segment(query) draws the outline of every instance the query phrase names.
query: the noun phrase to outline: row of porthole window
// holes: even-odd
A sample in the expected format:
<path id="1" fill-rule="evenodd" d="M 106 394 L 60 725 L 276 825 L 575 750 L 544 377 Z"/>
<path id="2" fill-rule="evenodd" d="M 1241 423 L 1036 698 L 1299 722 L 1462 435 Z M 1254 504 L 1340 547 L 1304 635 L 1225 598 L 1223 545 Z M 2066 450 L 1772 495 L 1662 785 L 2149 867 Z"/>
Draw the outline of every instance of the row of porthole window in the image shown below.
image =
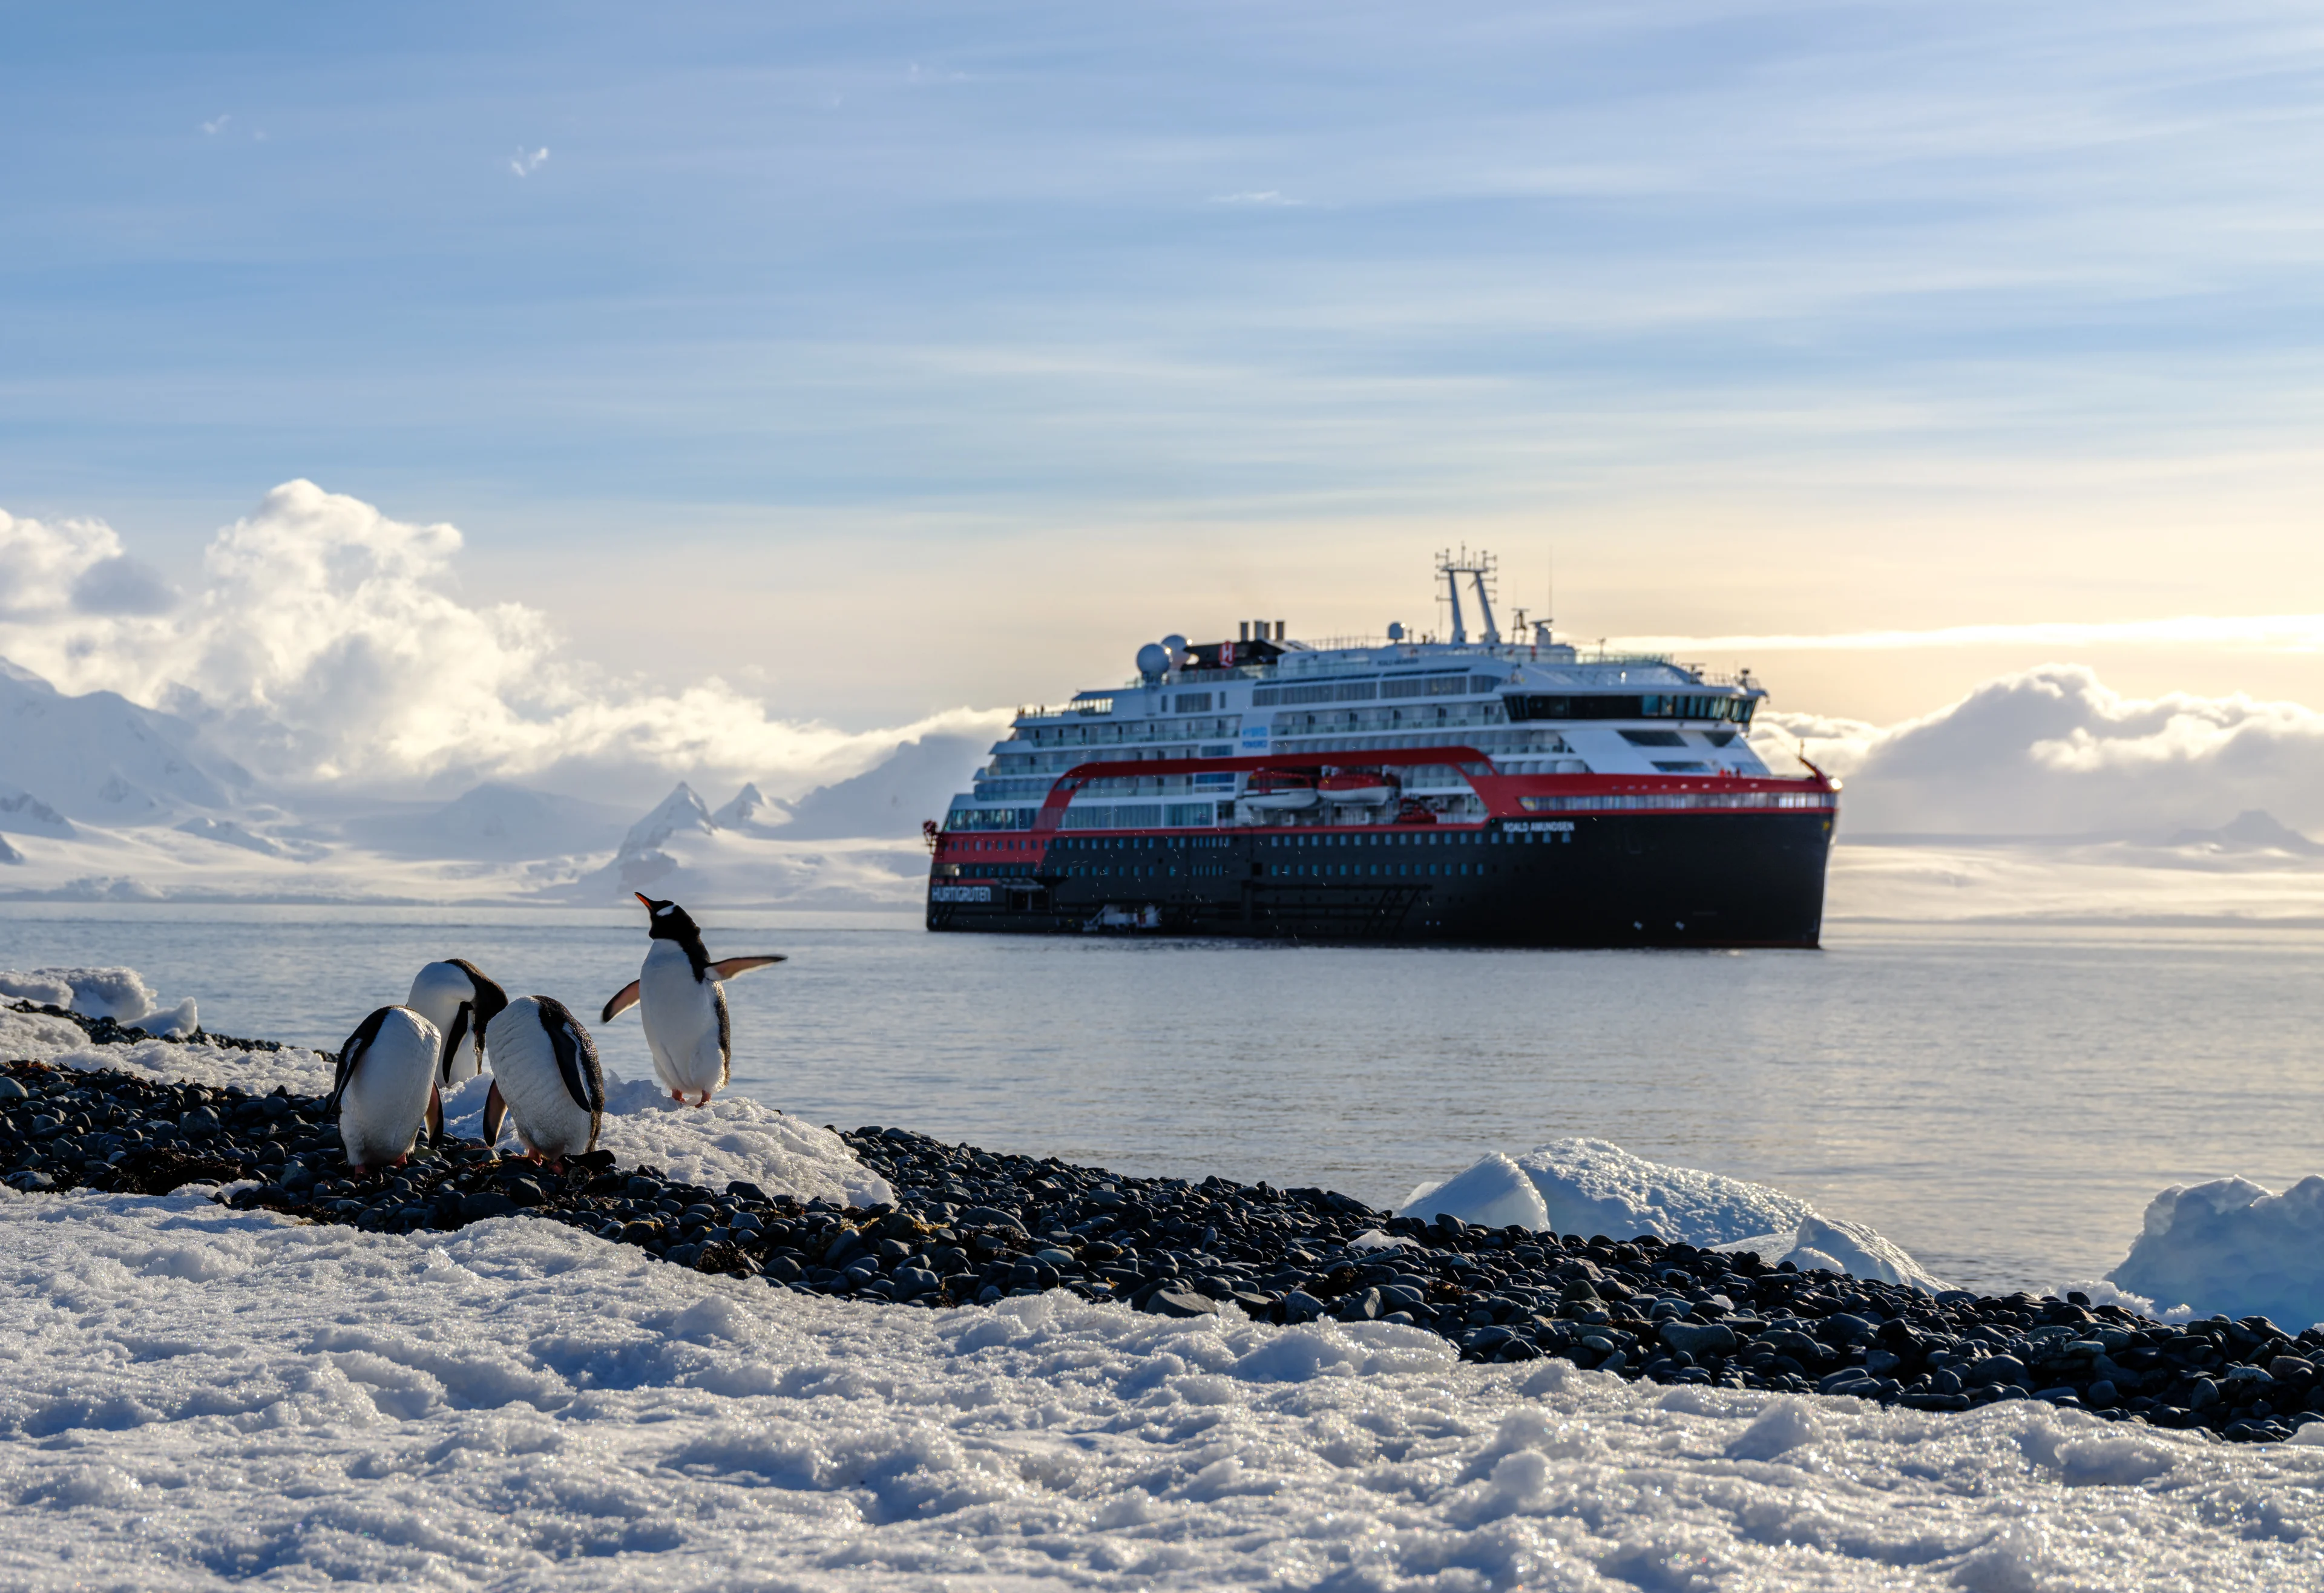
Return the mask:
<path id="1" fill-rule="evenodd" d="M 1273 877 L 1415 877 L 1450 876 L 1483 875 L 1490 866 L 1482 862 L 1472 864 L 1465 861 L 1458 863 L 1395 863 L 1380 864 L 1268 863 L 1268 873 Z"/>
<path id="2" fill-rule="evenodd" d="M 1279 847 L 1396 845 L 1404 844 L 1515 844 L 1562 839 L 1571 842 L 1572 830 L 1545 834 L 1532 833 L 1507 833 L 1499 831 L 1475 832 L 1416 832 L 1346 834 L 1281 834 L 1267 837 L 1268 845 Z"/>

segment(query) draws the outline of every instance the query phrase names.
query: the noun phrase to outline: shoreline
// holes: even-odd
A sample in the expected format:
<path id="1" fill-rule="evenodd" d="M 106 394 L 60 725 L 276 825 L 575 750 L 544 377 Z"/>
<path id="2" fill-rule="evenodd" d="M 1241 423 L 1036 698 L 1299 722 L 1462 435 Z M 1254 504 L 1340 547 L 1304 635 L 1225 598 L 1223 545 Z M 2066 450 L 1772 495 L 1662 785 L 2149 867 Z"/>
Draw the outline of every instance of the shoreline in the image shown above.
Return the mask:
<path id="1" fill-rule="evenodd" d="M 125 1073 L 9 1061 L 0 1100 L 0 1162 L 20 1192 L 60 1193 L 83 1187 L 150 1195 L 214 1183 L 226 1204 L 376 1231 L 443 1230 L 521 1212 L 576 1227 L 678 1266 L 906 1308 L 985 1304 L 1055 1289 L 1167 1317 L 1234 1313 L 1266 1322 L 1388 1321 L 1436 1333 L 1471 1361 L 1558 1360 L 1659 1384 L 1839 1395 L 1937 1413 L 2029 1397 L 2117 1422 L 2203 1430 L 2234 1441 L 2277 1441 L 2324 1413 L 2324 1330 L 2289 1334 L 2261 1318 L 2161 1325 L 2118 1307 L 2021 1295 L 1941 1294 L 1642 1237 L 1619 1240 L 1397 1218 L 1330 1191 L 1116 1175 L 1102 1169 L 950 1145 L 892 1127 L 840 1134 L 859 1160 L 894 1185 L 895 1203 L 864 1208 L 798 1201 L 740 1182 L 715 1191 L 595 1152 L 558 1174 L 460 1140 L 416 1155 L 411 1166 L 350 1178 L 318 1097 L 148 1081 Z M 29 1002 L 17 1008 L 69 1019 L 100 1046 L 154 1037 Z M 208 1045 L 264 1052 L 276 1044 L 201 1034 Z"/>

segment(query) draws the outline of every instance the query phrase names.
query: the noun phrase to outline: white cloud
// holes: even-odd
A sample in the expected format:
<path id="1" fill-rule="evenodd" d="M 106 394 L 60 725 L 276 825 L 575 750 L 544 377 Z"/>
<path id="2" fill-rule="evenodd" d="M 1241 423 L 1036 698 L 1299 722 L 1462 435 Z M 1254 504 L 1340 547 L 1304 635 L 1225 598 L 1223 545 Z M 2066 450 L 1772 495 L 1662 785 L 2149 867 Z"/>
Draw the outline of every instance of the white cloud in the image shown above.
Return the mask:
<path id="1" fill-rule="evenodd" d="M 224 114 L 215 118 L 200 123 L 200 129 L 206 135 L 216 135 L 224 130 L 232 120 L 231 114 Z"/>
<path id="2" fill-rule="evenodd" d="M 2246 808 L 2264 808 L 2295 827 L 2324 825 L 2324 713 L 2293 703 L 2174 694 L 2150 699 L 2127 698 L 2109 689 L 2087 666 L 2049 665 L 1986 683 L 1939 712 L 1886 727 L 1805 714 L 1773 714 L 1771 724 L 1803 740 L 1809 758 L 1849 780 L 1843 805 L 1849 828 L 1859 832 L 2072 833 L 2218 824 Z"/>
<path id="3" fill-rule="evenodd" d="M 935 731 L 982 732 L 1000 716 L 962 710 L 862 734 L 770 717 L 763 704 L 713 677 L 672 691 L 616 677 L 569 655 L 545 614 L 518 603 L 467 605 L 451 589 L 462 535 L 453 526 L 400 523 L 360 501 L 297 480 L 272 490 L 252 514 L 220 531 L 206 553 L 201 591 L 158 612 L 166 594 L 101 521 L 43 522 L 0 515 L 0 653 L 74 694 L 104 688 L 188 715 L 226 752 L 278 782 L 399 788 L 447 780 L 644 771 L 755 780 L 791 791 L 853 774 L 901 740 Z"/>
<path id="4" fill-rule="evenodd" d="M 1297 207 L 1305 205 L 1304 201 L 1288 198 L 1277 190 L 1240 192 L 1213 196 L 1209 202 L 1221 205 Z"/>
<path id="5" fill-rule="evenodd" d="M 2324 651 L 2324 612 L 2267 615 L 2182 616 L 2144 621 L 1970 625 L 1930 629 L 1818 634 L 1738 635 L 1704 637 L 1645 636 L 1612 639 L 1609 645 L 1628 649 L 1692 656 L 1730 656 L 1787 651 L 1883 651 L 2002 647 L 2080 648 L 2117 646 L 2149 648 L 2193 647 L 2245 651 L 2309 653 Z"/>
<path id="6" fill-rule="evenodd" d="M 0 625 L 28 622 L 36 623 L 70 612 L 76 585 L 98 566 L 124 556 L 117 534 L 101 521 L 73 520 L 48 522 L 14 517 L 0 511 Z"/>
<path id="7" fill-rule="evenodd" d="M 512 171 L 521 178 L 529 176 L 539 169 L 549 157 L 549 151 L 544 146 L 529 152 L 520 147 L 510 162 Z"/>

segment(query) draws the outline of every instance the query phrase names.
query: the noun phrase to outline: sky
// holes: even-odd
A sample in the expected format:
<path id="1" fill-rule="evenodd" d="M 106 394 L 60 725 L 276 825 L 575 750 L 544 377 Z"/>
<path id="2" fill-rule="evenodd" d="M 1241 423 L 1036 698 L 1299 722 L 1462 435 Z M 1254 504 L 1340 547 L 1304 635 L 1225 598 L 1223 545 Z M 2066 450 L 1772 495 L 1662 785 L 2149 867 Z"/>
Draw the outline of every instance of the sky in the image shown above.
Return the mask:
<path id="1" fill-rule="evenodd" d="M 420 575 L 477 613 L 513 604 L 635 703 L 678 699 L 712 679 L 775 718 L 862 731 L 1058 695 L 1126 675 L 1139 642 L 1278 615 L 1309 636 L 1432 622 L 1431 554 L 1462 542 L 1500 554 L 1505 606 L 1546 604 L 1578 638 L 1656 639 L 1719 668 L 1749 663 L 1788 710 L 1887 725 L 2038 665 L 2088 665 L 2115 691 L 2324 703 L 2324 539 L 2318 539 L 2324 24 L 2304 7 L 2091 5 L 1181 5 L 106 7 L 0 9 L 0 511 L 43 527 L 100 524 L 119 540 L 112 610 L 218 593 L 218 542 L 302 480 L 406 527 L 456 526 L 456 547 Z"/>

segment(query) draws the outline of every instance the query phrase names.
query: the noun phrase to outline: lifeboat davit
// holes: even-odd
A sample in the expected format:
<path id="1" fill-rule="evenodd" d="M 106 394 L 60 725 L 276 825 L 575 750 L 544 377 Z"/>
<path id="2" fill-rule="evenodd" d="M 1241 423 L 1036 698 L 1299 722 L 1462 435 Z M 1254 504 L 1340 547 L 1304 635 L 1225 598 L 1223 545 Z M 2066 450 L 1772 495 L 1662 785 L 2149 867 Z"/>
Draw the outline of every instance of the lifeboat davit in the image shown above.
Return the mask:
<path id="1" fill-rule="evenodd" d="M 1306 775 L 1261 769 L 1250 776 L 1242 799 L 1250 807 L 1263 811 L 1295 811 L 1313 807 L 1321 800 L 1313 778 Z"/>
<path id="2" fill-rule="evenodd" d="M 1342 804 L 1374 806 L 1384 805 L 1397 798 L 1401 790 L 1395 777 L 1384 771 L 1342 771 L 1325 775 L 1317 785 L 1323 799 Z"/>

